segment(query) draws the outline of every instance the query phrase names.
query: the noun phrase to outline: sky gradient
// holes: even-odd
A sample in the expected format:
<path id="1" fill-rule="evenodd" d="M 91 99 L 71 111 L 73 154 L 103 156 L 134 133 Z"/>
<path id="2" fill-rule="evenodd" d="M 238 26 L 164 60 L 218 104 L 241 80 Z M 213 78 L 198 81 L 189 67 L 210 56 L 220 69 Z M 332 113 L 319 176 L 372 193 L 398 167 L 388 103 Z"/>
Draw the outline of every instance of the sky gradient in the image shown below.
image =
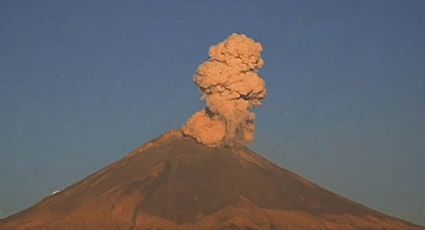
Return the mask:
<path id="1" fill-rule="evenodd" d="M 257 134 L 253 149 L 274 162 L 297 173 L 326 188 L 384 213 L 425 225 L 425 1 L 343 1 L 91 1 L 0 1 L 0 217 L 7 216 L 33 204 L 54 191 L 62 189 L 124 156 L 138 146 L 172 128 L 178 128 L 194 113 L 204 106 L 192 78 L 199 64 L 206 60 L 209 46 L 221 41 L 233 33 L 244 33 L 263 44 L 265 65 L 260 74 L 268 86 L 269 95 L 262 107 L 257 109 Z"/>

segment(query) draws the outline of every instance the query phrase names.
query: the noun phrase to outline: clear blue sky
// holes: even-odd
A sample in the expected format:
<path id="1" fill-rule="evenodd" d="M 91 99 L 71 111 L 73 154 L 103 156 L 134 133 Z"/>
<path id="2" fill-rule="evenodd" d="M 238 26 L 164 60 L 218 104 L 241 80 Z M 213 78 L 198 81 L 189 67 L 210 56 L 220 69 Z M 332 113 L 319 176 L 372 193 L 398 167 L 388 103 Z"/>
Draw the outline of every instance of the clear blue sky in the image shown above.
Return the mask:
<path id="1" fill-rule="evenodd" d="M 195 112 L 203 107 L 198 90 L 191 80 L 198 65 L 207 59 L 208 47 L 224 39 L 232 33 L 244 33 L 263 44 L 266 65 L 261 73 L 268 86 L 269 96 L 263 106 L 257 109 L 257 138 L 252 148 L 277 163 L 327 188 L 380 211 L 425 225 L 425 0 L 395 1 L 316 1 L 114 1 L 0 1 L 0 216 L 7 216 L 33 204 L 53 191 L 61 189 L 119 159 L 136 147 L 172 128 L 178 128 Z"/>

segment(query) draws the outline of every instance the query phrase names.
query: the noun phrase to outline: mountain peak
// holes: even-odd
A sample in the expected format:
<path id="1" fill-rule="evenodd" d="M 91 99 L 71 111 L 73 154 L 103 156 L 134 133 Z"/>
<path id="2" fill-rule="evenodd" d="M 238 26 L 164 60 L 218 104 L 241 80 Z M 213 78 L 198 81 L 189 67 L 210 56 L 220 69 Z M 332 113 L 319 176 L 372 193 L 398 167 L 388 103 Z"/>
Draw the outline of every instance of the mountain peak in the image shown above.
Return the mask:
<path id="1" fill-rule="evenodd" d="M 142 146 L 123 158 L 64 190 L 41 201 L 33 207 L 0 221 L 0 229 L 48 229 L 82 229 L 215 229 L 357 229 L 361 228 L 376 229 L 420 229 L 420 227 L 379 213 L 326 190 L 291 172 L 279 167 L 243 146 L 212 148 L 198 143 L 190 137 L 185 137 L 180 130 L 173 130 Z"/>

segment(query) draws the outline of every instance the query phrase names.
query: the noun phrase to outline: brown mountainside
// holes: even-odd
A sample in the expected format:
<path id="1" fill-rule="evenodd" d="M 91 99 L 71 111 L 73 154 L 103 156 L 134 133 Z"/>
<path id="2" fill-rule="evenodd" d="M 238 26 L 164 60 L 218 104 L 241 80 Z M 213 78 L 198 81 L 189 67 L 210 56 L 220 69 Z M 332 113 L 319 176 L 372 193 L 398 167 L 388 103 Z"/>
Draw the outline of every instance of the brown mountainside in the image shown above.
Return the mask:
<path id="1" fill-rule="evenodd" d="M 247 229 L 275 230 L 282 229 L 424 229 L 424 228 L 380 213 L 321 188 L 297 175 L 275 165 L 244 147 L 222 148 L 209 148 L 196 143 L 193 139 L 181 136 L 180 131 L 173 131 L 143 146 L 122 159 L 61 192 L 47 198 L 30 208 L 0 221 L 0 229 L 61 229 L 117 229 L 148 230 L 200 229 L 204 230 Z"/>

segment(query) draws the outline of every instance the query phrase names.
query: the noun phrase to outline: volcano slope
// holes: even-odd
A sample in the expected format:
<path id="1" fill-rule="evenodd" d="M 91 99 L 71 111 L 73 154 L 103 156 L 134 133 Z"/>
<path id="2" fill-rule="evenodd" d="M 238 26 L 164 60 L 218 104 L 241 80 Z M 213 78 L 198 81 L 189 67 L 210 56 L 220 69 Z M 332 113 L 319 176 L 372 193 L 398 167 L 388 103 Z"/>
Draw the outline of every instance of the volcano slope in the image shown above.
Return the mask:
<path id="1" fill-rule="evenodd" d="M 148 230 L 200 229 L 204 230 L 249 229 L 273 230 L 282 229 L 425 229 L 410 223 L 384 215 L 326 190 L 294 174 L 271 163 L 245 147 L 219 148 L 210 148 L 196 143 L 193 139 L 182 136 L 180 131 L 172 131 L 153 141 L 146 144 L 122 159 L 61 192 L 47 198 L 30 208 L 0 221 L 0 229 L 61 229 L 117 229 Z"/>

